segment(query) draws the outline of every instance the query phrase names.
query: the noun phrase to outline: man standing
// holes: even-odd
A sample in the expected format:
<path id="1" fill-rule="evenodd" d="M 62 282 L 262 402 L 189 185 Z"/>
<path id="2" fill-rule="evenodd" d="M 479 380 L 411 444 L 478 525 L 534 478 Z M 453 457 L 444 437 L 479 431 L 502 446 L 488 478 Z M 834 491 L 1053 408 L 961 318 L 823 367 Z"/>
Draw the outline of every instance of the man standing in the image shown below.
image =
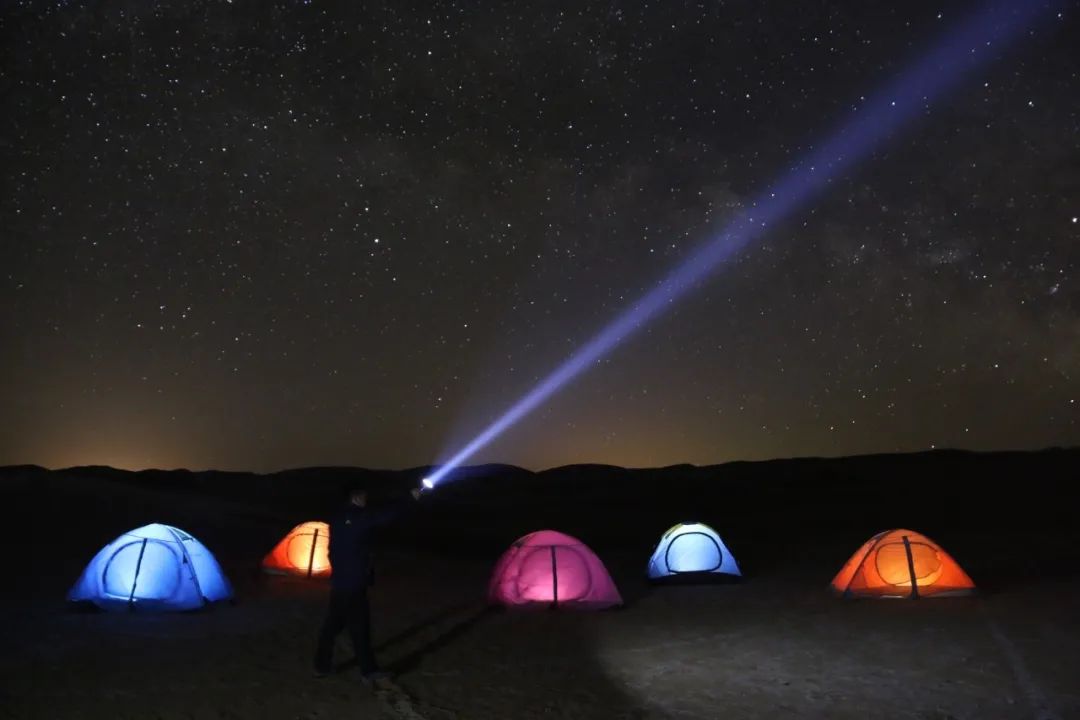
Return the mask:
<path id="1" fill-rule="evenodd" d="M 347 628 L 351 638 L 356 658 L 365 681 L 371 682 L 385 676 L 380 670 L 372 649 L 368 587 L 372 583 L 373 564 L 372 560 L 373 536 L 376 528 L 389 524 L 399 516 L 404 509 L 401 505 L 377 509 L 368 509 L 366 490 L 356 489 L 351 492 L 348 505 L 330 523 L 329 557 L 332 569 L 329 608 L 319 635 L 314 664 L 315 675 L 322 678 L 332 672 L 333 647 L 338 633 Z M 420 489 L 410 490 L 413 500 L 420 498 Z"/>

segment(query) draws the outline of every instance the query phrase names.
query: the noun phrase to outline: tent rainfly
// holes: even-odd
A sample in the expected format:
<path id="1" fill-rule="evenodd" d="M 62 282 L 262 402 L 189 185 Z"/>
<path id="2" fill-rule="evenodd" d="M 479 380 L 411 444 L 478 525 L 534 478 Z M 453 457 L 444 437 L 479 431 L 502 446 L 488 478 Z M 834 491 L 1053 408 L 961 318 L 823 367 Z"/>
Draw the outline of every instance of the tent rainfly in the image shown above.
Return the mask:
<path id="1" fill-rule="evenodd" d="M 678 524 L 668 529 L 661 538 L 650 559 L 647 568 L 648 577 L 652 580 L 705 578 L 741 578 L 741 573 L 735 559 L 714 529 L 702 523 L 688 522 Z"/>
<path id="2" fill-rule="evenodd" d="M 532 607 L 543 607 L 596 610 L 621 605 L 622 599 L 612 579 L 601 561 L 589 548 L 576 538 L 551 530 L 542 530 L 520 538 L 499 559 L 489 585 L 488 595 L 490 603 L 519 608 Z"/>
<path id="3" fill-rule="evenodd" d="M 68 595 L 71 602 L 89 602 L 105 610 L 118 609 L 164 611 L 191 610 L 232 597 L 232 589 L 220 566 L 208 549 L 192 536 L 174 527 L 155 523 L 129 531 L 108 544 L 94 556 Z"/>
<path id="4" fill-rule="evenodd" d="M 896 529 L 877 534 L 869 540 L 851 557 L 832 581 L 831 586 L 836 593 L 844 597 L 899 598 L 942 597 L 973 594 L 976 586 L 955 560 L 936 543 L 924 535 L 907 529 Z"/>
<path id="5" fill-rule="evenodd" d="M 293 528 L 265 557 L 262 562 L 264 573 L 310 577 L 327 577 L 332 573 L 329 557 L 329 541 L 330 533 L 329 524 L 322 522 L 312 521 L 303 523 Z"/>

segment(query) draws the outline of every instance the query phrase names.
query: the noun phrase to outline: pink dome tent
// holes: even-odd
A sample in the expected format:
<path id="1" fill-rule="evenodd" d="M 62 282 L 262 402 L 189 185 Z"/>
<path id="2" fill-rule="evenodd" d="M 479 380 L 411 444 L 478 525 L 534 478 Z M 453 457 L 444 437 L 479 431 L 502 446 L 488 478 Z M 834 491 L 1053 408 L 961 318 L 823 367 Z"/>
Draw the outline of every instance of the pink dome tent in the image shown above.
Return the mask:
<path id="1" fill-rule="evenodd" d="M 621 605 L 622 599 L 614 583 L 600 559 L 585 545 L 575 538 L 552 530 L 543 530 L 528 535 L 516 541 L 499 559 L 489 585 L 488 596 L 490 603 L 513 607 L 552 607 L 595 610 Z"/>

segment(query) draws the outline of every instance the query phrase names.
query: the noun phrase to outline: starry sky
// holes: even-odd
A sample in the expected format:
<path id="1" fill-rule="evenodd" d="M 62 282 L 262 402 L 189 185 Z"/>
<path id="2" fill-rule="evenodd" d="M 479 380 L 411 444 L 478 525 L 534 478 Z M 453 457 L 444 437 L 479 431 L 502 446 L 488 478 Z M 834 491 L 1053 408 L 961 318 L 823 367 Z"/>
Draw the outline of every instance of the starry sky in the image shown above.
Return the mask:
<path id="1" fill-rule="evenodd" d="M 719 228 L 877 87 L 893 77 L 972 7 L 970 3 L 852 1 L 793 5 L 789 1 L 470 3 L 179 0 L 9 1 L 0 6 L 3 106 L 0 116 L 0 463 L 272 470 L 306 465 L 415 466 L 442 460 Z M 827 195 L 767 233 L 688 297 L 474 459 L 542 468 L 576 461 L 636 466 L 961 447 L 978 450 L 1080 444 L 1080 54 L 1073 48 L 1080 7 L 1068 4 L 836 183 Z"/>

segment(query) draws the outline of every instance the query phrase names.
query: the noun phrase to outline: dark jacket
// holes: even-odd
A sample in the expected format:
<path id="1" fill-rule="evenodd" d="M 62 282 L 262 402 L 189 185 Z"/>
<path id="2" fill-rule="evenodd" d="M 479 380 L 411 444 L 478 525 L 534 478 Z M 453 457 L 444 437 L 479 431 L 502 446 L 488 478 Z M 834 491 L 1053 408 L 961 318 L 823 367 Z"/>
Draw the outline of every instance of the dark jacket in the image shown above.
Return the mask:
<path id="1" fill-rule="evenodd" d="M 402 502 L 374 509 L 352 505 L 347 506 L 330 521 L 329 559 L 332 567 L 331 584 L 333 589 L 349 591 L 359 590 L 371 584 L 373 573 L 373 542 L 376 528 L 388 525 L 404 514 L 408 503 Z"/>

